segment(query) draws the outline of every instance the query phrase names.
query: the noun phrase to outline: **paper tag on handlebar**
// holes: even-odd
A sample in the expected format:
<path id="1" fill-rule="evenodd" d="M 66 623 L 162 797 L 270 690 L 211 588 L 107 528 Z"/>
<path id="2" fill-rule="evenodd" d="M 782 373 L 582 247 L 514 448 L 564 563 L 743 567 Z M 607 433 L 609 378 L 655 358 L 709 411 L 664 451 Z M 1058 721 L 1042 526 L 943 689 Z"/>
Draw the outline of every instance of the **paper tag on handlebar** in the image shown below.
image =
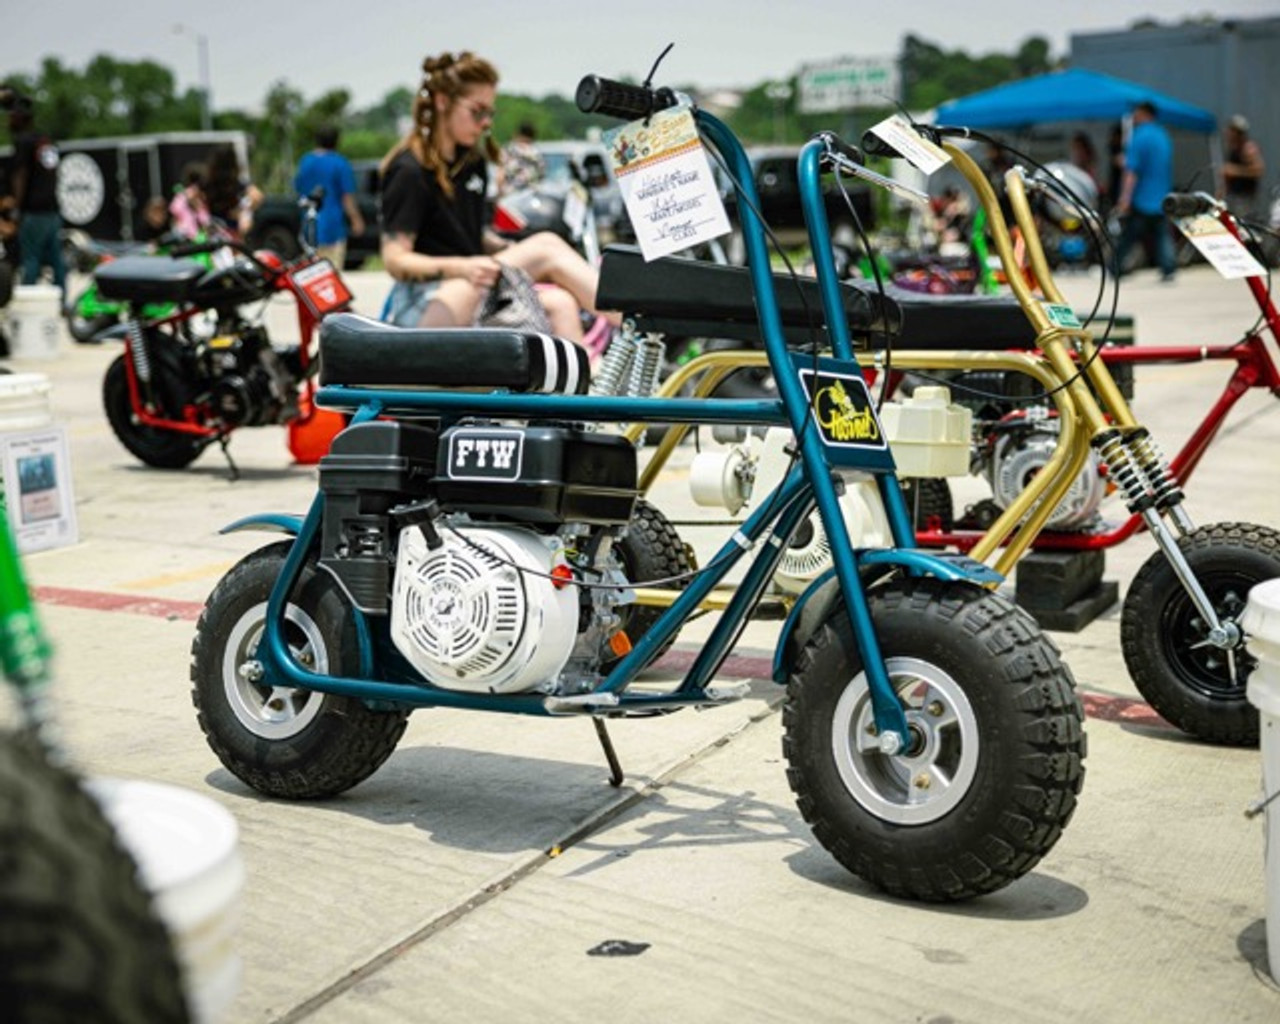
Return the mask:
<path id="1" fill-rule="evenodd" d="M 906 161 L 928 176 L 950 162 L 950 158 L 943 149 L 927 139 L 921 137 L 905 119 L 895 115 L 871 127 L 870 131 L 894 148 Z"/>
<path id="2" fill-rule="evenodd" d="M 634 122 L 604 133 L 604 140 L 638 242 L 646 261 L 699 245 L 731 231 L 730 225 L 690 109 L 685 106 L 659 111 L 645 121 Z"/>
<path id="3" fill-rule="evenodd" d="M 1224 278 L 1232 279 L 1265 275 L 1266 271 L 1242 243 L 1212 214 L 1200 214 L 1174 219 L 1174 223 L 1184 235 Z"/>

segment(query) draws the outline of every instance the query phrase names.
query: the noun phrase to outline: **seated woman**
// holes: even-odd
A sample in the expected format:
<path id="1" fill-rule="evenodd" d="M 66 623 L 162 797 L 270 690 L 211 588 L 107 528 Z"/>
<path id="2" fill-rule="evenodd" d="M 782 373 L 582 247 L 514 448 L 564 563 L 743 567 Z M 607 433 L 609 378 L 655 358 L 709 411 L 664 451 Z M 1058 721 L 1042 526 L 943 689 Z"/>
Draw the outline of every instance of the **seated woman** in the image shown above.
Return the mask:
<path id="1" fill-rule="evenodd" d="M 457 55 L 446 53 L 423 60 L 423 78 L 414 102 L 411 131 L 385 156 L 382 166 L 381 216 L 382 226 L 381 254 L 385 268 L 396 281 L 383 319 L 401 326 L 465 326 L 473 323 L 488 289 L 497 282 L 502 264 L 523 269 L 535 280 L 561 286 L 538 291 L 555 334 L 577 341 L 583 337 L 579 309 L 594 311 L 598 272 L 560 237 L 545 231 L 515 243 L 501 239 L 487 227 L 488 161 L 497 160 L 499 150 L 486 133 L 493 120 L 498 74 L 491 63 L 466 51 Z"/>

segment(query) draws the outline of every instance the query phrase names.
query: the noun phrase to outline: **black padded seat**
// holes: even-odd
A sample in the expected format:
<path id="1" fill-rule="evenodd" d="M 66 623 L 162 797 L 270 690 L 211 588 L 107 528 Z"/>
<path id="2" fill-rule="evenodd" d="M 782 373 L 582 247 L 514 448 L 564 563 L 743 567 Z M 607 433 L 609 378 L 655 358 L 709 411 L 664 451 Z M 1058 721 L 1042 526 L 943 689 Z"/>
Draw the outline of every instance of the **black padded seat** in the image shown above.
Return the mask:
<path id="1" fill-rule="evenodd" d="M 637 247 L 610 246 L 604 252 L 597 298 L 597 308 L 615 310 L 633 319 L 638 329 L 680 335 L 725 338 L 755 343 L 761 339 L 748 268 L 670 257 L 646 262 Z M 1009 296 L 939 296 L 917 293 L 886 284 L 883 298 L 873 281 L 842 282 L 841 293 L 851 336 L 881 345 L 886 325 L 893 334 L 893 347 L 908 349 L 1001 349 L 1033 347 L 1036 336 L 1017 301 Z M 791 344 L 826 343 L 819 290 L 816 279 L 773 274 L 785 339 Z"/>
<path id="2" fill-rule="evenodd" d="M 1022 307 L 1012 295 L 983 295 L 975 294 L 937 295 L 913 292 L 885 283 L 886 293 L 898 303 L 903 312 L 903 331 L 893 341 L 894 347 L 909 350 L 956 349 L 961 350 L 1006 349 L 1031 349 L 1035 347 L 1036 334 Z M 858 286 L 874 288 L 874 282 L 858 282 Z"/>
<path id="3" fill-rule="evenodd" d="M 95 270 L 94 277 L 101 295 L 105 298 L 117 301 L 142 302 L 183 302 L 189 298 L 196 284 L 209 271 L 201 263 L 191 259 L 176 259 L 165 256 L 136 255 L 124 257 L 105 263 Z"/>
<path id="4" fill-rule="evenodd" d="M 591 379 L 587 351 L 572 342 L 546 334 L 491 328 L 402 328 L 355 314 L 339 313 L 325 318 L 320 327 L 320 384 L 394 388 L 405 387 L 501 390 L 526 393 L 586 394 Z"/>
<path id="5" fill-rule="evenodd" d="M 645 261 L 637 246 L 608 246 L 603 254 L 596 304 L 598 309 L 617 311 L 633 319 L 640 329 L 681 335 L 719 337 L 754 342 L 760 338 L 753 288 L 747 268 L 676 257 Z M 787 342 L 806 345 L 817 337 L 825 344 L 821 299 L 816 279 L 774 273 L 775 293 Z M 851 334 L 862 337 L 872 330 L 897 329 L 902 318 L 894 301 L 844 285 L 840 290 Z"/>

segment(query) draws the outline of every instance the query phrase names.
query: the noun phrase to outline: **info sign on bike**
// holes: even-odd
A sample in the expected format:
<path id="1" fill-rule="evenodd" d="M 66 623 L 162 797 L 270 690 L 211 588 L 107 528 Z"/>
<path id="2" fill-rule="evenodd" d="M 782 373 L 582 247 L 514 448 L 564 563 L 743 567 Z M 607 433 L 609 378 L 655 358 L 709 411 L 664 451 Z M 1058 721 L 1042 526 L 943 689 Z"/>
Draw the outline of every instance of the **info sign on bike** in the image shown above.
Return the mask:
<path id="1" fill-rule="evenodd" d="M 306 303 L 314 317 L 319 318 L 326 314 L 345 307 L 351 302 L 352 296 L 331 262 L 322 258 L 291 273 L 292 280 L 298 287 L 299 297 Z"/>
<path id="2" fill-rule="evenodd" d="M 1232 279 L 1259 276 L 1266 274 L 1265 269 L 1241 242 L 1220 221 L 1217 215 L 1210 213 L 1203 213 L 1174 219 L 1175 225 L 1216 270 L 1225 278 Z"/>
<path id="3" fill-rule="evenodd" d="M 730 224 L 689 107 L 675 107 L 603 134 L 614 171 L 642 253 L 647 261 L 700 245 L 731 231 Z"/>

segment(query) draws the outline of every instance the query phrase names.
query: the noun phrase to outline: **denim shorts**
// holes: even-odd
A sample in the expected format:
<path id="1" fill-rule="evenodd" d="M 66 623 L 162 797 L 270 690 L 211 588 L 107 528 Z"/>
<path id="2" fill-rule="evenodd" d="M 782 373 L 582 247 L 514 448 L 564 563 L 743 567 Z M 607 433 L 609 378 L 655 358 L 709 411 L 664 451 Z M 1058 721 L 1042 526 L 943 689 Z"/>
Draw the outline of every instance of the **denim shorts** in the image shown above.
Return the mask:
<path id="1" fill-rule="evenodd" d="M 402 327 L 417 327 L 421 322 L 427 307 L 441 286 L 441 281 L 437 279 L 423 282 L 409 282 L 397 281 L 393 286 L 384 304 L 380 318 L 383 322 Z"/>

